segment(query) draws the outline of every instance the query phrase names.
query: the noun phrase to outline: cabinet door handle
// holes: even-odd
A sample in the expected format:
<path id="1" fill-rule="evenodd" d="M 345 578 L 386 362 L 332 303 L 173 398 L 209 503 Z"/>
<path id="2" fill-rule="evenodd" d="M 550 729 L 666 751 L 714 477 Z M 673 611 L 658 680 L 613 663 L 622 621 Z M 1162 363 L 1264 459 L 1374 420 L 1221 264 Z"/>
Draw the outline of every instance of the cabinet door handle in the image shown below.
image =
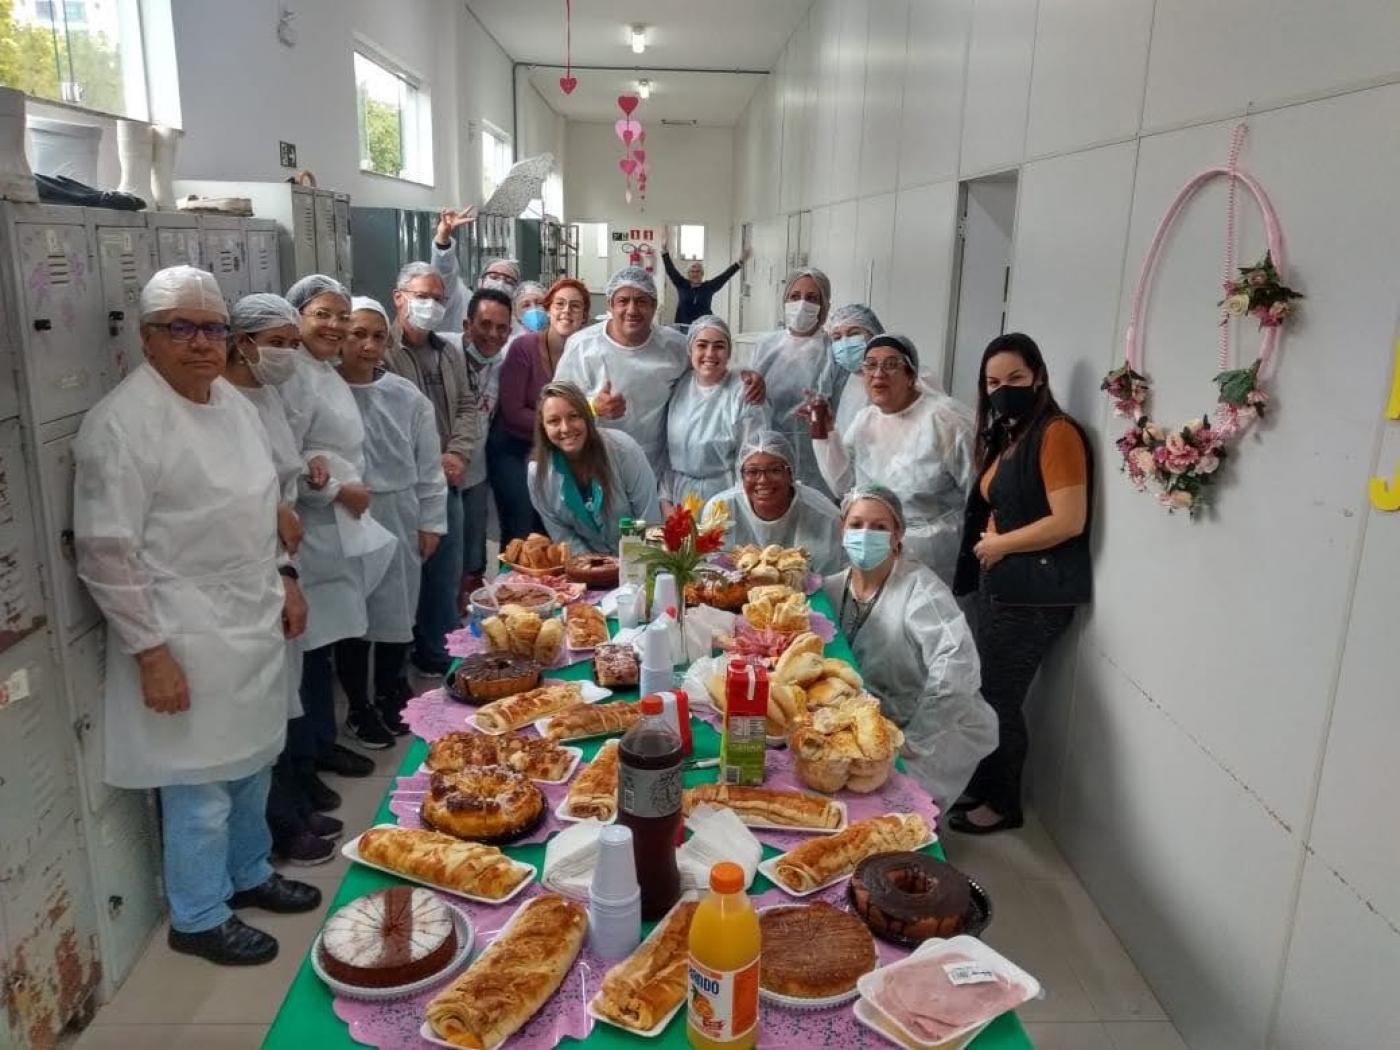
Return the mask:
<path id="1" fill-rule="evenodd" d="M 50 331 L 52 328 L 51 320 L 47 318 L 36 318 L 33 323 L 34 330 L 40 332 Z"/>

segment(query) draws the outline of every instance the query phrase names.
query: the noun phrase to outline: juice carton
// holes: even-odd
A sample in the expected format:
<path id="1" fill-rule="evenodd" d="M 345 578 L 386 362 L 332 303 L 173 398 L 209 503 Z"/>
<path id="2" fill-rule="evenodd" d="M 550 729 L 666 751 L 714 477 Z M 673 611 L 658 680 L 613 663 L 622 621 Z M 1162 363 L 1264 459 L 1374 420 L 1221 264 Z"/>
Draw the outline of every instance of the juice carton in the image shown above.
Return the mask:
<path id="1" fill-rule="evenodd" d="M 765 667 L 751 663 L 741 658 L 732 658 L 727 665 L 725 679 L 726 708 L 722 734 L 720 783 L 754 786 L 763 784 L 765 775 L 766 739 L 766 721 L 769 691 L 768 671 Z"/>

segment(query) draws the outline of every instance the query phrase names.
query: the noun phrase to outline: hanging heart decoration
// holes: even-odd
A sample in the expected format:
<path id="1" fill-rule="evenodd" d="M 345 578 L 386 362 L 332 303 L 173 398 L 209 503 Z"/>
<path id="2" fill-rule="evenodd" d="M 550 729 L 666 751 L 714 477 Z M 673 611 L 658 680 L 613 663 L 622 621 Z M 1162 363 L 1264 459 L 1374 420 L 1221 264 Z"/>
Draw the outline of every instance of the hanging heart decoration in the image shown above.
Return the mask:
<path id="1" fill-rule="evenodd" d="M 630 204 L 632 201 L 633 196 L 631 191 L 629 188 L 625 193 L 625 198 L 626 202 Z"/>
<path id="2" fill-rule="evenodd" d="M 615 134 L 626 145 L 630 146 L 641 132 L 641 126 L 638 122 L 625 118 L 617 121 L 614 126 Z"/>
<path id="3" fill-rule="evenodd" d="M 629 117 L 635 110 L 641 101 L 638 96 L 630 95 L 624 95 L 617 98 L 618 107 Z"/>
<path id="4" fill-rule="evenodd" d="M 577 79 L 572 75 L 571 62 L 571 0 L 565 0 L 566 24 L 566 74 L 559 79 L 560 88 L 566 96 L 572 94 L 578 83 Z"/>
<path id="5" fill-rule="evenodd" d="M 571 94 L 577 86 L 578 82 L 577 78 L 572 76 L 564 76 L 559 79 L 559 84 L 562 91 L 567 95 Z"/>
<path id="6" fill-rule="evenodd" d="M 643 129 L 637 136 L 636 143 L 639 146 L 644 146 L 646 139 L 646 133 Z"/>
<path id="7" fill-rule="evenodd" d="M 619 160 L 618 165 L 620 170 L 626 175 L 630 177 L 636 172 L 638 166 L 636 161 L 630 157 Z"/>
<path id="8" fill-rule="evenodd" d="M 645 149 L 634 149 L 632 153 L 633 158 L 640 164 L 645 165 L 647 157 Z"/>

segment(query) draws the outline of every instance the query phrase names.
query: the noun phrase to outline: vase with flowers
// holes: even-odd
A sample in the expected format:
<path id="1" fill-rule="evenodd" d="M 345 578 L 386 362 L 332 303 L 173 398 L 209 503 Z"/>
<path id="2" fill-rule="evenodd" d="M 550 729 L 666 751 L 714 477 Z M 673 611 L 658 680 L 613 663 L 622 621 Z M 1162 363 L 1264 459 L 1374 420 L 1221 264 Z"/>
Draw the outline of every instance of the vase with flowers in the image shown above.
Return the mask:
<path id="1" fill-rule="evenodd" d="M 706 559 L 723 548 L 725 534 L 732 524 L 725 501 L 715 501 L 702 516 L 703 501 L 695 493 L 689 493 L 672 510 L 663 523 L 663 542 L 660 547 L 648 546 L 637 553 L 648 570 L 648 593 L 657 573 L 669 572 L 675 580 L 678 602 L 675 614 L 684 641 L 684 594 L 687 585 L 696 582 L 703 573 Z M 689 662 L 688 648 L 684 658 Z"/>

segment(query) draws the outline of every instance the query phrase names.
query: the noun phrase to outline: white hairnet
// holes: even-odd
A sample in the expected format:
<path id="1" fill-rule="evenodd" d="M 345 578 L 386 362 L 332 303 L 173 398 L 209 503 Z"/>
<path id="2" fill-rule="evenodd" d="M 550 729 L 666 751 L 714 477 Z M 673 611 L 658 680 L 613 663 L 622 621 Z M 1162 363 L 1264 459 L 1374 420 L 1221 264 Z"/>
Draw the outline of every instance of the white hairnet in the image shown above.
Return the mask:
<path id="1" fill-rule="evenodd" d="M 205 270 L 186 265 L 178 265 L 157 271 L 142 289 L 139 302 L 140 316 L 142 321 L 155 314 L 181 308 L 205 310 L 228 317 L 228 309 L 219 286 L 213 275 Z"/>
<path id="2" fill-rule="evenodd" d="M 511 271 L 517 283 L 520 277 L 520 265 L 516 260 L 508 258 L 494 258 L 486 262 L 482 269 L 482 275 L 493 268 L 501 269 L 503 268 Z"/>
<path id="3" fill-rule="evenodd" d="M 605 286 L 605 298 L 610 300 L 616 292 L 627 286 L 641 291 L 654 300 L 658 298 L 657 288 L 653 276 L 640 266 L 628 266 L 619 270 L 610 277 Z"/>
<path id="4" fill-rule="evenodd" d="M 514 296 L 517 301 L 524 295 L 529 294 L 533 294 L 543 298 L 547 293 L 547 288 L 538 281 L 528 280 L 521 283 L 517 288 Z"/>
<path id="5" fill-rule="evenodd" d="M 282 326 L 299 326 L 301 318 L 298 311 L 282 296 L 271 293 L 255 293 L 244 297 L 237 302 L 230 313 L 231 330 L 236 334 L 259 332 Z"/>
<path id="6" fill-rule="evenodd" d="M 905 519 L 902 501 L 894 492 L 882 485 L 871 484 L 853 487 L 843 498 L 840 505 L 841 516 L 843 521 L 853 503 L 863 499 L 873 500 L 882 504 L 890 511 L 901 531 L 905 530 Z"/>
<path id="7" fill-rule="evenodd" d="M 873 335 L 884 334 L 884 327 L 871 307 L 862 303 L 851 303 L 832 309 L 828 319 L 828 327 L 833 329 L 842 326 L 856 326 Z"/>
<path id="8" fill-rule="evenodd" d="M 381 303 L 372 297 L 362 296 L 355 296 L 351 301 L 351 312 L 366 310 L 376 312 L 389 324 L 392 320 Z"/>
<path id="9" fill-rule="evenodd" d="M 866 352 L 879 347 L 889 347 L 898 350 L 905 358 L 910 371 L 917 376 L 919 363 L 917 349 L 912 341 L 907 336 L 891 333 L 877 334 L 867 343 Z"/>
<path id="10" fill-rule="evenodd" d="M 304 277 L 294 283 L 288 290 L 286 297 L 289 303 L 299 311 L 309 302 L 321 294 L 330 293 L 342 298 L 349 304 L 352 297 L 347 288 L 335 278 L 322 274 L 312 274 Z"/>
<path id="11" fill-rule="evenodd" d="M 824 314 L 830 308 L 831 300 L 831 284 L 827 275 L 822 271 L 813 267 L 803 267 L 791 271 L 785 279 L 782 298 L 785 302 L 794 285 L 804 277 L 811 277 L 818 286 L 822 299 L 822 309 Z"/>
<path id="12" fill-rule="evenodd" d="M 701 331 L 708 329 L 716 329 L 722 333 L 726 341 L 732 348 L 732 337 L 730 328 L 725 320 L 716 315 L 710 314 L 701 317 L 692 322 L 689 327 L 687 345 L 691 347 Z"/>
<path id="13" fill-rule="evenodd" d="M 775 430 L 761 429 L 747 434 L 740 448 L 738 462 L 742 466 L 747 459 L 756 454 L 770 454 L 784 459 L 791 468 L 796 464 L 796 458 L 792 444 L 785 435 Z"/>

